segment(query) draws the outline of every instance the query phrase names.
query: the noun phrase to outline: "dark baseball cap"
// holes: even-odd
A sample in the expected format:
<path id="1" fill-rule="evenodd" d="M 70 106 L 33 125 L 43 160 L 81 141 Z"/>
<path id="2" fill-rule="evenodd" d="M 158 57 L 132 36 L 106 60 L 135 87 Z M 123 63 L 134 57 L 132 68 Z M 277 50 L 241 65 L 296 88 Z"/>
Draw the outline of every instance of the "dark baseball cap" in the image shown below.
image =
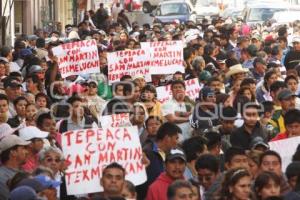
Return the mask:
<path id="1" fill-rule="evenodd" d="M 261 146 L 267 149 L 268 149 L 270 148 L 268 144 L 264 142 L 263 138 L 261 137 L 256 137 L 251 141 L 250 145 L 252 149 L 255 149 L 256 147 Z"/>
<path id="2" fill-rule="evenodd" d="M 13 88 L 20 87 L 22 86 L 20 82 L 15 78 L 9 77 L 8 77 L 3 80 L 3 84 L 4 88 L 8 88 L 9 87 Z"/>
<path id="3" fill-rule="evenodd" d="M 277 98 L 279 100 L 287 100 L 291 97 L 295 97 L 298 96 L 293 93 L 292 92 L 292 91 L 288 89 L 284 89 L 282 90 L 278 93 Z"/>
<path id="4" fill-rule="evenodd" d="M 256 57 L 258 58 L 255 58 L 253 62 L 253 66 L 256 67 L 258 62 L 259 63 L 260 63 L 264 65 L 267 65 L 266 61 L 261 57 Z"/>
<path id="5" fill-rule="evenodd" d="M 45 185 L 44 185 L 34 178 L 27 178 L 23 180 L 18 184 L 17 183 L 18 188 L 20 186 L 28 186 L 32 188 L 37 193 L 41 192 L 46 189 L 47 189 L 49 188 Z"/>
<path id="6" fill-rule="evenodd" d="M 182 150 L 178 149 L 172 149 L 166 156 L 166 162 L 169 161 L 176 159 L 181 159 L 185 162 L 186 162 L 186 158 L 184 152 Z"/>
<path id="7" fill-rule="evenodd" d="M 252 56 L 256 56 L 256 55 L 258 51 L 258 48 L 254 45 L 252 44 L 248 46 L 247 49 L 246 49 L 248 53 Z"/>
<path id="8" fill-rule="evenodd" d="M 205 98 L 209 96 L 214 96 L 215 95 L 215 91 L 211 88 L 207 86 L 205 86 L 205 88 L 204 86 L 200 92 L 200 94 L 202 98 L 200 98 L 201 100 L 204 96 Z"/>

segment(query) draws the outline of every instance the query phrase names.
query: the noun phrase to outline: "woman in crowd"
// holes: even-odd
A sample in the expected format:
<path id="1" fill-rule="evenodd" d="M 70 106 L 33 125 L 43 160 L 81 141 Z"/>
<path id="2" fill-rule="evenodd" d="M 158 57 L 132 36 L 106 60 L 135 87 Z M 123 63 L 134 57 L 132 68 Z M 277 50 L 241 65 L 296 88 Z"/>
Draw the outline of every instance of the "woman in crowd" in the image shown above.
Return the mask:
<path id="1" fill-rule="evenodd" d="M 256 93 L 256 97 L 257 101 L 261 103 L 261 102 L 266 101 L 272 101 L 272 97 L 270 95 L 270 86 L 278 79 L 276 71 L 272 69 L 271 69 L 265 74 L 264 79 L 262 83 L 257 89 Z"/>
<path id="2" fill-rule="evenodd" d="M 155 98 L 157 98 L 157 94 L 156 89 L 153 85 L 147 84 L 141 91 L 141 100 L 144 104 L 147 109 L 149 115 L 159 116 L 161 119 L 163 118 L 161 110 L 161 103 Z"/>
<path id="3" fill-rule="evenodd" d="M 265 200 L 269 198 L 269 197 L 280 196 L 280 177 L 273 172 L 265 171 L 267 172 L 262 172 L 262 173 L 258 175 L 254 183 L 254 187 L 256 196 L 257 196 L 257 200 Z"/>
<path id="4" fill-rule="evenodd" d="M 222 184 L 221 191 L 219 195 L 218 200 L 247 200 L 252 199 L 251 188 L 251 176 L 249 172 L 245 169 L 235 169 L 228 171 L 225 175 L 225 177 Z"/>
<path id="5" fill-rule="evenodd" d="M 251 151 L 247 151 L 247 154 L 246 152 L 248 159 L 249 167 L 249 171 L 252 177 L 252 179 L 255 179 L 257 176 L 259 172 L 259 160 L 260 156 L 264 153 L 263 152 L 256 150 L 249 150 Z"/>

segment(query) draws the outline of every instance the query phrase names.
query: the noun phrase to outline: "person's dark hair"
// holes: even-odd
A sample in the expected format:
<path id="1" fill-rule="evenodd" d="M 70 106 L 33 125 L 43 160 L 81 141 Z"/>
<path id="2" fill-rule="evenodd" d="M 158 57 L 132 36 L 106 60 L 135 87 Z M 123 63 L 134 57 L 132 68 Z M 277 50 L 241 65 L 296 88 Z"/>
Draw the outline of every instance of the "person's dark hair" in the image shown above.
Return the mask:
<path id="1" fill-rule="evenodd" d="M 45 48 L 45 39 L 43 38 L 38 38 L 36 41 L 36 47 L 39 48 Z"/>
<path id="2" fill-rule="evenodd" d="M 183 188 L 187 188 L 191 190 L 192 192 L 192 184 L 189 182 L 185 180 L 177 180 L 175 181 L 171 184 L 169 186 L 167 192 L 167 196 L 168 200 L 173 200 L 174 196 L 175 198 L 176 192 L 177 190 Z"/>
<path id="3" fill-rule="evenodd" d="M 238 111 L 240 111 L 241 115 L 243 113 L 244 107 L 245 105 L 250 103 L 252 101 L 250 100 L 245 96 L 239 96 L 237 99 L 236 97 L 233 103 L 233 108 Z"/>
<path id="4" fill-rule="evenodd" d="M 232 147 L 228 148 L 224 155 L 225 161 L 225 163 L 230 163 L 234 157 L 234 156 L 238 155 L 242 155 L 246 156 L 246 154 L 245 150 L 237 147 Z"/>
<path id="5" fill-rule="evenodd" d="M 2 152 L 1 153 L 0 155 L 1 163 L 4 164 L 9 160 L 10 153 L 12 150 L 16 150 L 19 146 L 17 145 L 15 146 L 14 146 Z"/>
<path id="6" fill-rule="evenodd" d="M 41 92 L 37 94 L 36 93 L 35 100 L 36 102 L 38 99 L 39 98 L 45 98 L 46 100 L 46 107 L 49 108 L 50 108 L 51 102 L 51 100 L 45 93 Z"/>
<path id="7" fill-rule="evenodd" d="M 237 116 L 237 112 L 233 107 L 227 106 L 228 107 L 223 107 L 220 114 L 221 114 L 220 117 L 221 120 L 227 120 L 227 119 L 231 120 L 235 120 Z"/>
<path id="8" fill-rule="evenodd" d="M 46 112 L 48 113 L 43 113 L 38 116 L 36 120 L 36 123 L 37 127 L 41 129 L 42 125 L 44 121 L 44 120 L 49 119 L 53 119 L 50 113 L 51 112 Z"/>
<path id="9" fill-rule="evenodd" d="M 288 42 L 286 37 L 282 36 L 279 36 L 277 39 L 278 43 L 280 41 L 282 41 L 286 43 Z"/>
<path id="10" fill-rule="evenodd" d="M 23 100 L 27 102 L 28 103 L 27 99 L 23 96 L 20 96 L 16 98 L 13 102 L 13 103 L 15 107 L 18 102 Z"/>
<path id="11" fill-rule="evenodd" d="M 133 183 L 127 180 L 125 180 L 124 188 L 125 186 L 129 192 L 133 195 L 137 192 L 136 191 L 135 187 Z"/>
<path id="12" fill-rule="evenodd" d="M 251 84 L 256 84 L 256 83 L 255 79 L 251 78 L 246 78 L 241 82 L 240 87 L 247 86 L 249 86 Z"/>
<path id="13" fill-rule="evenodd" d="M 264 101 L 260 104 L 262 104 L 263 111 L 264 113 L 269 112 L 271 113 L 274 109 L 274 102 L 270 101 Z"/>
<path id="14" fill-rule="evenodd" d="M 144 101 L 145 100 L 144 97 L 143 93 L 147 91 L 148 91 L 154 94 L 155 98 L 157 97 L 157 93 L 156 89 L 153 85 L 149 84 L 145 85 L 141 90 L 141 100 Z"/>
<path id="15" fill-rule="evenodd" d="M 274 185 L 280 186 L 280 183 L 281 181 L 279 176 L 273 172 L 269 171 L 265 171 L 265 172 L 260 173 L 255 180 L 254 185 L 255 192 L 259 198 L 260 198 L 258 194 L 263 190 L 263 188 L 267 187 L 271 180 L 272 181 L 276 184 Z"/>
<path id="16" fill-rule="evenodd" d="M 281 47 L 278 45 L 277 45 L 273 46 L 273 48 L 271 49 L 271 53 L 273 56 L 277 56 L 280 52 L 281 51 Z"/>
<path id="17" fill-rule="evenodd" d="M 176 125 L 175 123 L 165 122 L 165 123 L 161 125 L 157 132 L 156 139 L 158 140 L 162 140 L 167 136 L 173 136 L 179 134 L 177 133 L 181 134 L 182 132 L 181 128 Z"/>
<path id="18" fill-rule="evenodd" d="M 10 191 L 14 190 L 22 180 L 29 178 L 30 178 L 31 174 L 27 172 L 23 171 L 19 171 L 10 179 L 9 179 L 7 183 L 9 190 Z"/>
<path id="19" fill-rule="evenodd" d="M 281 196 L 271 196 L 269 197 L 268 197 L 264 200 L 283 200 L 285 199 Z"/>
<path id="20" fill-rule="evenodd" d="M 211 55 L 216 47 L 214 44 L 207 44 L 204 48 L 204 54 L 207 55 Z"/>
<path id="21" fill-rule="evenodd" d="M 285 39 L 284 35 L 287 33 L 287 27 L 283 26 L 281 26 L 278 30 L 278 36 L 280 37 L 284 37 Z"/>
<path id="22" fill-rule="evenodd" d="M 226 60 L 225 63 L 228 69 L 229 67 L 230 69 L 230 67 L 235 65 L 240 64 L 238 60 L 234 58 L 230 58 Z"/>
<path id="23" fill-rule="evenodd" d="M 294 75 L 290 75 L 286 77 L 284 81 L 285 83 L 286 84 L 287 84 L 289 80 L 293 79 L 294 80 L 298 83 L 299 82 L 297 77 L 294 76 Z"/>
<path id="24" fill-rule="evenodd" d="M 151 29 L 151 27 L 149 23 L 146 23 L 142 25 L 144 27 L 148 29 Z"/>
<path id="25" fill-rule="evenodd" d="M 192 55 L 194 51 L 194 49 L 190 47 L 186 47 L 186 49 L 185 47 L 183 51 L 184 59 L 185 60 L 189 59 Z"/>
<path id="26" fill-rule="evenodd" d="M 150 115 L 145 122 L 145 125 L 147 129 L 148 127 L 148 123 L 150 120 L 154 120 L 159 121 L 162 125 L 163 122 L 160 118 L 159 116 Z"/>
<path id="27" fill-rule="evenodd" d="M 41 81 L 36 74 L 29 74 L 31 75 L 27 75 L 25 78 L 25 80 L 31 79 L 34 84 L 37 84 L 37 88 L 40 92 L 41 91 L 45 88 L 44 87 Z"/>
<path id="28" fill-rule="evenodd" d="M 197 50 L 198 50 L 203 46 L 200 44 L 193 44 L 192 47 Z"/>
<path id="29" fill-rule="evenodd" d="M 132 81 L 128 81 L 130 82 L 123 82 L 123 95 L 125 96 L 132 95 L 133 91 L 134 93 L 134 88 L 138 86 L 136 82 Z"/>
<path id="30" fill-rule="evenodd" d="M 218 132 L 210 131 L 211 132 L 207 132 L 205 133 L 205 137 L 207 140 L 207 148 L 209 151 L 213 149 L 218 145 L 221 145 L 221 136 Z"/>
<path id="31" fill-rule="evenodd" d="M 201 136 L 195 136 L 183 141 L 182 146 L 181 146 L 186 156 L 187 160 L 187 162 L 190 162 L 197 159 L 199 154 L 203 153 L 205 149 L 206 141 L 207 143 L 206 139 Z"/>
<path id="32" fill-rule="evenodd" d="M 231 187 L 238 183 L 239 180 L 244 177 L 251 177 L 249 172 L 245 169 L 237 168 L 239 169 L 233 169 L 226 172 L 225 174 L 224 181 L 223 179 L 220 195 L 225 199 L 230 199 L 232 198 L 232 194 L 229 189 Z"/>
<path id="33" fill-rule="evenodd" d="M 207 169 L 217 174 L 219 171 L 220 167 L 220 163 L 216 156 L 209 154 L 203 154 L 205 155 L 201 155 L 197 160 L 195 164 L 195 168 L 198 172 L 199 169 Z"/>
<path id="34" fill-rule="evenodd" d="M 67 101 L 67 103 L 71 104 L 72 106 L 74 102 L 78 101 L 82 102 L 82 98 L 76 95 L 74 95 L 70 97 Z"/>
<path id="35" fill-rule="evenodd" d="M 213 83 L 211 82 L 221 82 L 219 78 L 214 76 L 210 78 L 209 78 L 206 85 L 209 86 Z"/>
<path id="36" fill-rule="evenodd" d="M 284 116 L 284 122 L 285 126 L 293 123 L 300 123 L 300 110 L 296 109 L 291 109 L 289 110 L 288 110 Z"/>
<path id="37" fill-rule="evenodd" d="M 226 101 L 230 96 L 230 95 L 223 93 L 219 93 L 221 94 L 216 94 L 216 104 L 221 105 L 223 106 Z"/>
<path id="38" fill-rule="evenodd" d="M 280 162 L 281 165 L 282 161 L 282 160 L 279 154 L 275 151 L 271 150 L 268 150 L 264 152 L 261 156 L 259 160 L 259 166 L 263 165 L 262 164 L 263 159 L 267 156 L 273 156 L 277 157 L 279 162 Z"/>
<path id="39" fill-rule="evenodd" d="M 292 162 L 287 166 L 285 174 L 288 180 L 294 177 L 299 175 L 300 173 L 300 161 L 295 161 L 293 162 Z"/>
<path id="40" fill-rule="evenodd" d="M 4 94 L 0 94 L 0 100 L 4 100 L 8 102 L 6 103 L 9 103 L 9 101 L 8 97 Z"/>
<path id="41" fill-rule="evenodd" d="M 275 81 L 275 82 L 271 84 L 270 88 L 270 92 L 276 92 L 280 89 L 282 88 L 286 88 L 288 86 L 282 81 Z"/>
<path id="42" fill-rule="evenodd" d="M 130 75 L 123 75 L 120 79 L 120 81 L 125 81 L 127 79 L 132 79 L 132 76 Z"/>
<path id="43" fill-rule="evenodd" d="M 115 162 L 111 163 L 104 168 L 102 174 L 104 175 L 107 170 L 110 169 L 114 168 L 115 169 L 120 169 L 123 173 L 123 177 L 125 177 L 126 173 L 126 172 L 122 165 L 119 164 Z"/>
<path id="44" fill-rule="evenodd" d="M 292 158 L 292 160 L 293 162 L 298 161 L 300 161 L 300 143 L 297 147 L 297 148 Z"/>
<path id="45" fill-rule="evenodd" d="M 270 69 L 265 73 L 264 80 L 264 84 L 265 88 L 269 91 L 271 89 L 267 86 L 267 82 L 273 74 L 277 74 L 277 73 L 274 69 Z"/>
<path id="46" fill-rule="evenodd" d="M 180 84 L 185 88 L 186 88 L 185 83 L 183 81 L 179 80 L 173 80 L 171 83 L 171 89 L 173 89 L 174 85 L 179 84 Z"/>

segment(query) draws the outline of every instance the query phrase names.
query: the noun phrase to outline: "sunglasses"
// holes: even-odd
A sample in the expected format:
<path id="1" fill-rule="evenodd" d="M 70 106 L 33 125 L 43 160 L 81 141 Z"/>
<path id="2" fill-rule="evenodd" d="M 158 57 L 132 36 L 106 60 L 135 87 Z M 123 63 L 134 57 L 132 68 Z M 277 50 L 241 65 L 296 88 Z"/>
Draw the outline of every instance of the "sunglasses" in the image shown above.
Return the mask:
<path id="1" fill-rule="evenodd" d="M 53 162 L 53 161 L 57 163 L 61 162 L 61 159 L 56 158 L 58 159 L 48 158 L 45 160 L 48 162 Z"/>

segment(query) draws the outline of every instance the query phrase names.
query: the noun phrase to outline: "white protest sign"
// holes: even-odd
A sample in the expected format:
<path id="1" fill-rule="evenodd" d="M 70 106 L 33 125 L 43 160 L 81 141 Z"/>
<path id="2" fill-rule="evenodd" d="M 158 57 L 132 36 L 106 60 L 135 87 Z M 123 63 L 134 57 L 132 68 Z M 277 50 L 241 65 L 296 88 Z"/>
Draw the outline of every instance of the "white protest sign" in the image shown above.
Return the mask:
<path id="1" fill-rule="evenodd" d="M 186 91 L 186 97 L 187 95 L 190 99 L 195 100 L 199 95 L 201 88 L 199 84 L 199 82 L 197 78 L 188 80 L 185 81 Z M 172 97 L 171 85 L 166 85 L 168 86 L 164 86 L 158 87 L 156 88 L 157 94 L 157 98 L 159 102 L 163 103 L 171 99 Z"/>
<path id="2" fill-rule="evenodd" d="M 67 192 L 68 195 L 83 194 L 99 192 L 103 190 L 100 184 L 100 180 L 104 168 L 109 164 L 116 162 L 122 165 L 126 172 L 126 179 L 137 185 L 144 183 L 147 179 L 144 165 L 142 163 L 142 158 L 143 154 L 138 134 L 138 130 L 136 126 L 129 127 L 110 128 L 96 129 L 92 129 L 78 130 L 65 132 L 62 136 L 62 145 L 63 153 L 69 165 L 65 173 Z"/>
<path id="3" fill-rule="evenodd" d="M 85 40 L 81 41 L 63 44 L 52 49 L 54 55 L 58 57 L 58 61 L 59 71 L 62 77 L 63 78 L 67 77 L 71 75 L 75 75 L 95 73 L 100 73 L 100 67 L 97 43 L 95 40 Z"/>
<path id="4" fill-rule="evenodd" d="M 101 127 L 118 127 L 131 126 L 130 118 L 129 113 L 122 113 L 118 114 L 115 114 L 111 115 L 101 116 L 100 119 Z"/>
<path id="5" fill-rule="evenodd" d="M 282 170 L 285 172 L 286 169 L 289 163 L 290 164 L 292 161 L 292 157 L 296 151 L 297 148 L 300 143 L 300 136 L 298 137 L 294 137 L 280 140 L 271 142 L 269 142 L 270 149 L 276 151 L 281 156 L 282 162 Z"/>
<path id="6" fill-rule="evenodd" d="M 183 55 L 183 42 L 181 41 L 160 41 L 158 42 L 147 42 L 141 43 L 141 48 L 145 50 L 149 55 L 148 54 L 148 59 L 150 62 L 149 69 L 151 74 L 171 74 L 176 72 L 179 71 L 183 73 L 185 72 Z"/>
<path id="7" fill-rule="evenodd" d="M 151 82 L 151 76 L 149 76 L 149 61 L 148 54 L 145 50 L 141 49 L 136 49 L 138 50 L 128 50 L 120 51 L 109 53 L 107 54 L 108 66 L 108 79 L 110 84 L 116 82 L 120 81 L 120 78 L 124 75 L 131 75 L 132 77 L 137 76 L 145 76 L 145 78 L 147 82 Z"/>

